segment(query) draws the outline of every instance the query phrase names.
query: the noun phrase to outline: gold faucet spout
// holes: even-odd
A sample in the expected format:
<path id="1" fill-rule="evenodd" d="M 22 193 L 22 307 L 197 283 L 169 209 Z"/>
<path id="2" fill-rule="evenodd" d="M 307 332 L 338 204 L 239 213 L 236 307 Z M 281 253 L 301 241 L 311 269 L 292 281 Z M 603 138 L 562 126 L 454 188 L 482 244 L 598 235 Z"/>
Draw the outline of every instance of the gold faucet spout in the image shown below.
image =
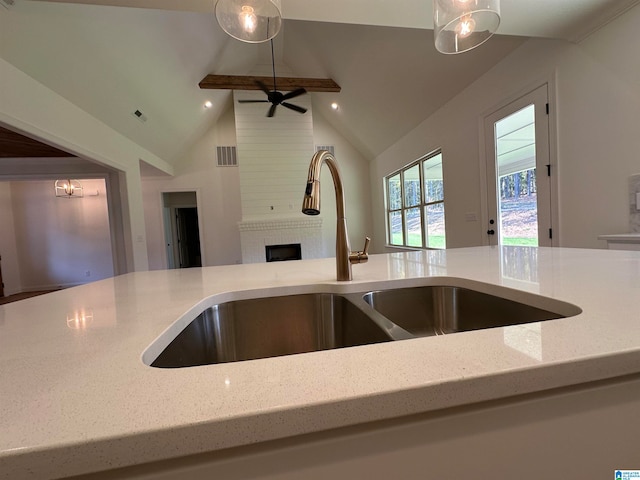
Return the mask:
<path id="1" fill-rule="evenodd" d="M 320 211 L 320 175 L 323 164 L 328 166 L 333 180 L 336 197 L 337 220 L 336 243 L 336 268 L 338 281 L 352 281 L 352 263 L 365 263 L 368 259 L 368 249 L 370 238 L 366 238 L 364 251 L 360 252 L 351 252 L 349 243 L 345 213 L 345 203 L 343 186 L 336 159 L 330 152 L 323 150 L 314 154 L 310 163 L 307 183 L 303 201 L 302 212 L 307 215 L 318 215 Z"/>

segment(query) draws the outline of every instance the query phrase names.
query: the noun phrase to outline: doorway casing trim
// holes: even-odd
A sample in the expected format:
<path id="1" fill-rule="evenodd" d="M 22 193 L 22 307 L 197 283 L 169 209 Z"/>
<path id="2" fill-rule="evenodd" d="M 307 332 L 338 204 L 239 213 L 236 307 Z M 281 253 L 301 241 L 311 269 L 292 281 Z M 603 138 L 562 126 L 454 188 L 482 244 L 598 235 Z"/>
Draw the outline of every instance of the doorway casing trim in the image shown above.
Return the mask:
<path id="1" fill-rule="evenodd" d="M 205 236 L 204 232 L 202 202 L 202 193 L 200 187 L 190 187 L 186 186 L 184 187 L 162 188 L 158 195 L 158 199 L 160 207 L 160 223 L 163 227 L 163 236 L 166 232 L 166 227 L 164 217 L 164 194 L 167 193 L 194 192 L 196 195 L 196 206 L 198 213 L 198 224 L 200 245 L 201 263 L 202 267 L 207 266 L 206 259 Z M 168 260 L 165 254 L 165 260 L 168 269 Z"/>
<path id="2" fill-rule="evenodd" d="M 557 69 L 535 79 L 507 96 L 503 100 L 484 110 L 478 118 L 478 148 L 480 192 L 481 226 L 483 233 L 489 223 L 487 176 L 487 147 L 485 127 L 485 119 L 503 108 L 543 86 L 547 85 L 549 109 L 548 119 L 549 137 L 549 162 L 551 166 L 552 174 L 550 180 L 551 221 L 553 226 L 553 237 L 550 244 L 555 247 L 561 246 L 560 212 L 559 179 L 561 172 L 558 161 L 558 126 L 557 111 L 558 107 L 557 88 Z M 482 233 L 482 245 L 489 245 L 489 237 Z"/>
<path id="3" fill-rule="evenodd" d="M 107 191 L 110 226 L 112 234 L 112 250 L 114 258 L 114 274 L 117 275 L 138 270 L 148 270 L 148 257 L 146 247 L 142 253 L 134 245 L 135 223 L 131 219 L 132 214 L 129 210 L 129 198 L 132 194 L 127 186 L 127 179 L 135 172 L 121 163 L 96 152 L 37 126 L 0 111 L 0 126 L 10 129 L 38 141 L 70 153 L 79 159 L 91 163 L 101 165 L 110 171 L 107 180 Z M 33 175 L 40 175 L 37 171 Z M 139 169 L 135 174 L 139 175 Z M 74 175 L 79 178 L 82 176 Z"/>

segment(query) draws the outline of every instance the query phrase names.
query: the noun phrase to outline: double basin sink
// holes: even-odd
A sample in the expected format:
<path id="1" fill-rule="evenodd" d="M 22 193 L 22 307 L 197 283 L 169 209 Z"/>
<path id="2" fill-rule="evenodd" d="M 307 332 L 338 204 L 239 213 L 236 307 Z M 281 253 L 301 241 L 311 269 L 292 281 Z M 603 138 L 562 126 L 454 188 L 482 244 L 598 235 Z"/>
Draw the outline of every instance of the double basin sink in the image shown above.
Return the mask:
<path id="1" fill-rule="evenodd" d="M 163 348 L 155 343 L 168 341 L 166 336 L 162 336 L 143 354 L 143 360 L 149 357 L 152 350 L 162 349 L 160 354 L 148 360 L 152 367 L 175 368 L 249 360 L 438 335 L 551 320 L 572 316 L 581 313 L 580 307 L 558 300 L 500 287 L 477 283 L 470 286 L 444 285 L 431 285 L 343 294 L 331 293 L 314 293 L 236 300 L 217 304 L 203 311 Z"/>

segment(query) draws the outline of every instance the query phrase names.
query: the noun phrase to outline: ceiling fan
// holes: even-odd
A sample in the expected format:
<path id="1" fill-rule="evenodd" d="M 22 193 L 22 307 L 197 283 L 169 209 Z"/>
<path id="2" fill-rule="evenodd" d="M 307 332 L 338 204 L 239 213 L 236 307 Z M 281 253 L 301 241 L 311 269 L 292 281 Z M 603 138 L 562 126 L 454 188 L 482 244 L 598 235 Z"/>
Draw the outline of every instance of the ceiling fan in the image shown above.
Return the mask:
<path id="1" fill-rule="evenodd" d="M 272 61 L 273 83 L 273 90 L 270 90 L 261 80 L 255 80 L 256 85 L 267 95 L 267 100 L 238 100 L 239 103 L 270 103 L 272 104 L 267 113 L 267 117 L 274 117 L 277 106 L 281 105 L 286 108 L 290 109 L 302 114 L 306 113 L 308 109 L 290 103 L 287 101 L 299 96 L 307 93 L 306 88 L 299 88 L 284 94 L 277 90 L 274 54 L 273 40 L 271 40 L 271 53 Z"/>

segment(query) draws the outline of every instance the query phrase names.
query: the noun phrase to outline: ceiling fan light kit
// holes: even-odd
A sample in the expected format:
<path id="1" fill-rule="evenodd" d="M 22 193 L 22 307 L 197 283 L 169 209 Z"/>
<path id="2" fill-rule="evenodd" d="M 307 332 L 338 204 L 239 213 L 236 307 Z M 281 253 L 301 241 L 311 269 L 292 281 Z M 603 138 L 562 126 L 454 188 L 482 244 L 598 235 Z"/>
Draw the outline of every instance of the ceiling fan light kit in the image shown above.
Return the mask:
<path id="1" fill-rule="evenodd" d="M 434 0 L 434 37 L 436 50 L 444 54 L 453 54 L 462 53 L 477 47 L 488 40 L 497 30 L 500 23 L 500 0 Z"/>
<path id="2" fill-rule="evenodd" d="M 307 109 L 286 101 L 306 93 L 307 93 L 303 87 L 284 94 L 276 90 L 269 90 L 265 84 L 259 83 L 263 91 L 267 95 L 267 99 L 263 100 L 239 100 L 238 103 L 271 103 L 271 105 L 266 116 L 270 118 L 274 116 L 277 106 L 281 105 L 289 109 L 297 112 L 303 114 L 307 112 Z"/>
<path id="3" fill-rule="evenodd" d="M 277 35 L 282 25 L 281 4 L 280 0 L 218 0 L 215 5 L 215 16 L 222 29 L 233 38 L 248 43 L 260 43 L 268 41 Z"/>

